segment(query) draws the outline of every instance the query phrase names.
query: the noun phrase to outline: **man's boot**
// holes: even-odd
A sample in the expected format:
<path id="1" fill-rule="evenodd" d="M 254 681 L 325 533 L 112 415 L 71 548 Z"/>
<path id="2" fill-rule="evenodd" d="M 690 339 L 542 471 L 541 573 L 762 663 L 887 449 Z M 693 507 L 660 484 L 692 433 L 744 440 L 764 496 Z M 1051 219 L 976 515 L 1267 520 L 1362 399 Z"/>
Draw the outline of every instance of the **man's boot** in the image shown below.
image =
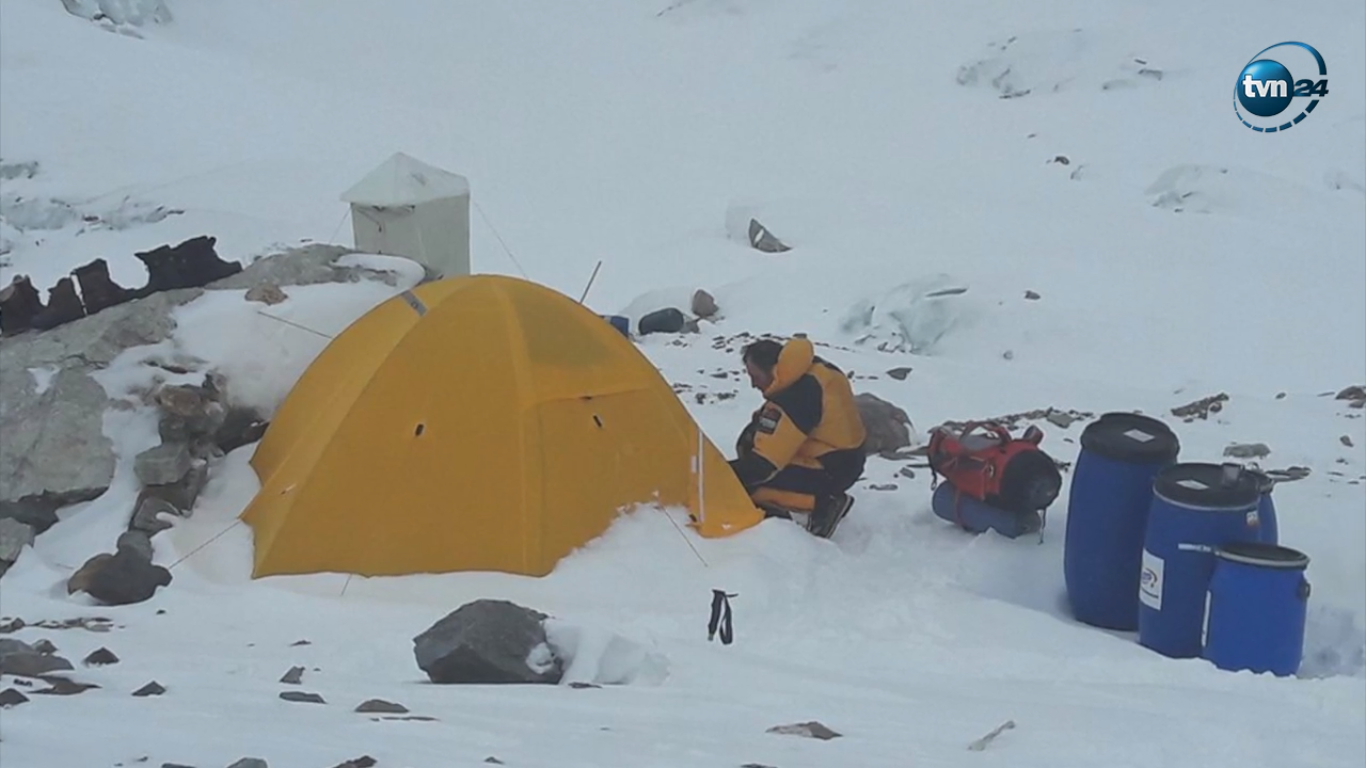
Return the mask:
<path id="1" fill-rule="evenodd" d="M 94 314 L 104 309 L 128 301 L 131 293 L 111 280 L 106 260 L 98 258 L 91 262 L 76 268 L 73 272 L 79 284 L 86 314 Z"/>
<path id="2" fill-rule="evenodd" d="M 830 538 L 849 511 L 854 502 L 854 498 L 846 493 L 840 493 L 832 496 L 826 495 L 817 497 L 814 509 L 810 515 L 807 526 L 809 532 L 820 538 Z"/>

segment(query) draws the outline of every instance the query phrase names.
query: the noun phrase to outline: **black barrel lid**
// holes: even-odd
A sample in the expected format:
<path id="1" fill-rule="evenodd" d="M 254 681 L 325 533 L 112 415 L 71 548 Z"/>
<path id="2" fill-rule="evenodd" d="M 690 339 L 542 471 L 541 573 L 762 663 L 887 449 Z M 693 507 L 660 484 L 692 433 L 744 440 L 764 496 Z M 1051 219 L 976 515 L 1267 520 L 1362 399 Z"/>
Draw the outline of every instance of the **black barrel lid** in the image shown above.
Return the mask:
<path id="1" fill-rule="evenodd" d="M 1168 467 L 1159 472 L 1154 482 L 1154 492 L 1173 502 L 1198 508 L 1233 509 L 1256 505 L 1261 495 L 1259 479 L 1238 464 L 1180 463 Z"/>
<path id="2" fill-rule="evenodd" d="M 1081 436 L 1081 446 L 1086 450 L 1115 461 L 1147 464 L 1156 463 L 1167 463 L 1175 460 L 1179 452 L 1179 440 L 1172 430 L 1164 423 L 1154 418 L 1133 413 L 1111 412 L 1103 415 L 1086 427 Z"/>
<path id="3" fill-rule="evenodd" d="M 1277 481 L 1266 473 L 1256 469 L 1245 468 L 1244 471 L 1252 476 L 1256 479 L 1260 493 L 1267 493 L 1272 491 Z"/>
<path id="4" fill-rule="evenodd" d="M 1258 542 L 1238 542 L 1224 545 L 1215 549 L 1216 556 L 1230 561 L 1272 568 L 1296 570 L 1306 568 L 1309 563 L 1309 557 L 1302 552 L 1288 547 Z"/>

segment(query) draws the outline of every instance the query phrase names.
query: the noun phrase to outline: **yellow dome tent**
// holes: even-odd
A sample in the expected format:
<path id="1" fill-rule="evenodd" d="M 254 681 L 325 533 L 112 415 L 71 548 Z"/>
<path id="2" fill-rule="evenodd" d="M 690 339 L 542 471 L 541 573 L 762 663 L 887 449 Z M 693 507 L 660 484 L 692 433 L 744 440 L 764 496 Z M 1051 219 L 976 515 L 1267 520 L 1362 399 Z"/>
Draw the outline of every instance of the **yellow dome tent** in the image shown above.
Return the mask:
<path id="1" fill-rule="evenodd" d="M 648 359 L 604 319 L 551 289 L 509 276 L 459 276 L 419 286 L 375 307 L 336 337 L 309 367 L 283 403 L 251 460 L 262 487 L 241 518 L 254 530 L 254 577 L 329 571 L 369 576 L 485 570 L 540 576 L 549 573 L 561 558 L 604 532 L 618 514 L 637 503 L 687 507 L 694 527 L 704 537 L 724 536 L 757 524 L 762 518 L 725 462 Z"/>

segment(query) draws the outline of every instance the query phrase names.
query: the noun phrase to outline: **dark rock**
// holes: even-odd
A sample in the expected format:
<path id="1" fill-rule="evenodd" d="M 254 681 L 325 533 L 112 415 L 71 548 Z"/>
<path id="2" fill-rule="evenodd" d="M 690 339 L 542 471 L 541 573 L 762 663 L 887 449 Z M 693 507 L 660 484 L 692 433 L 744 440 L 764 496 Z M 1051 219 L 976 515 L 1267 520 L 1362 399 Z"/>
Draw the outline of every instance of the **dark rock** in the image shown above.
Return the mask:
<path id="1" fill-rule="evenodd" d="M 46 308 L 32 318 L 32 327 L 39 330 L 48 330 L 84 317 L 86 313 L 78 295 L 73 280 L 69 277 L 63 277 L 50 289 Z"/>
<path id="2" fill-rule="evenodd" d="M 59 498 L 51 494 L 47 494 L 40 496 L 30 496 L 10 501 L 0 501 L 0 519 L 13 519 L 32 528 L 36 534 L 41 534 L 58 522 L 57 509 L 64 505 Z"/>
<path id="3" fill-rule="evenodd" d="M 1340 400 L 1350 400 L 1357 401 L 1366 400 L 1366 386 L 1358 385 L 1354 385 L 1345 388 L 1336 394 L 1335 399 Z"/>
<path id="4" fill-rule="evenodd" d="M 20 652 L 0 656 L 0 674 L 24 677 L 39 677 L 57 671 L 69 671 L 74 669 L 71 663 L 62 657 L 34 652 L 26 653 Z"/>
<path id="5" fill-rule="evenodd" d="M 549 649 L 543 623 L 547 615 L 503 600 L 482 599 L 465 604 L 413 639 L 417 663 L 433 683 L 445 684 L 558 683 L 563 674 L 562 663 L 549 653 L 541 669 L 531 667 L 533 655 Z"/>
<path id="6" fill-rule="evenodd" d="M 699 289 L 693 295 L 691 301 L 691 311 L 693 315 L 699 318 L 709 318 L 714 316 L 719 310 L 715 298 L 705 290 Z"/>
<path id="7" fill-rule="evenodd" d="M 111 651 L 106 648 L 101 647 L 87 656 L 83 661 L 84 666 L 105 666 L 119 663 L 120 659 Z"/>
<path id="8" fill-rule="evenodd" d="M 35 533 L 33 528 L 12 518 L 0 518 L 0 562 L 11 563 L 17 561 L 24 548 L 32 545 L 35 540 Z"/>
<path id="9" fill-rule="evenodd" d="M 584 682 L 572 682 L 567 685 L 572 689 L 599 689 L 603 687 L 596 684 Z"/>
<path id="10" fill-rule="evenodd" d="M 641 336 L 655 333 L 679 333 L 683 331 L 687 320 L 684 314 L 676 308 L 664 308 L 647 314 L 641 317 L 638 323 L 638 331 Z"/>
<path id="11" fill-rule="evenodd" d="M 242 758 L 231 765 L 227 768 L 269 768 L 265 760 L 257 758 Z"/>
<path id="12" fill-rule="evenodd" d="M 190 468 L 180 480 L 168 484 L 150 485 L 144 486 L 139 495 L 136 509 L 141 507 L 146 500 L 152 498 L 161 499 L 173 507 L 176 515 L 188 517 L 198 498 L 207 484 L 209 476 L 209 467 L 207 461 L 192 459 Z"/>
<path id="13" fill-rule="evenodd" d="M 1224 403 L 1228 402 L 1229 396 L 1225 393 L 1211 396 L 1171 409 L 1171 414 L 1183 418 L 1187 423 L 1196 419 L 1206 420 L 1211 413 L 1217 413 L 1221 411 Z"/>
<path id="14" fill-rule="evenodd" d="M 768 733 L 788 735 L 794 735 L 823 740 L 829 740 L 843 735 L 816 721 L 788 725 L 776 726 L 768 729 Z"/>
<path id="15" fill-rule="evenodd" d="M 58 649 L 50 640 L 44 638 L 37 641 L 33 644 L 33 650 L 38 653 L 46 655 L 50 655 L 56 653 Z"/>
<path id="16" fill-rule="evenodd" d="M 874 484 L 868 487 L 870 490 L 877 491 L 892 491 L 897 490 L 898 486 L 894 483 L 888 484 Z"/>
<path id="17" fill-rule="evenodd" d="M 337 765 L 335 768 L 373 768 L 378 762 L 372 757 L 366 755 L 360 757 L 351 759 Z"/>
<path id="18" fill-rule="evenodd" d="M 38 290 L 33 286 L 29 276 L 14 276 L 12 283 L 0 290 L 0 333 L 8 337 L 32 329 L 34 320 L 45 308 Z"/>
<path id="19" fill-rule="evenodd" d="M 81 294 L 86 313 L 92 315 L 112 306 L 126 302 L 132 298 L 132 292 L 116 284 L 110 276 L 107 262 L 102 258 L 97 258 L 91 262 L 76 268 L 72 273 L 80 284 Z"/>
<path id="20" fill-rule="evenodd" d="M 501 765 L 506 764 L 495 756 L 488 756 L 483 762 L 486 764 L 490 764 Z"/>
<path id="21" fill-rule="evenodd" d="M 138 697 L 160 696 L 166 693 L 167 689 L 156 681 L 152 681 L 135 691 L 132 695 Z"/>
<path id="22" fill-rule="evenodd" d="M 1342 444 L 1347 447 L 1354 447 L 1354 444 L 1349 435 L 1342 435 L 1339 439 Z M 1 556 L 0 559 L 4 559 Z"/>
<path id="23" fill-rule="evenodd" d="M 295 691 L 287 691 L 279 694 L 279 698 L 283 700 L 298 703 L 305 703 L 326 704 L 325 700 L 318 694 L 309 692 Z"/>
<path id="24" fill-rule="evenodd" d="M 16 706 L 31 700 L 21 692 L 14 688 L 8 688 L 0 692 L 0 708 L 6 708 Z"/>
<path id="25" fill-rule="evenodd" d="M 354 711 L 358 713 L 401 714 L 409 713 L 408 709 L 402 705 L 384 700 L 380 699 L 370 699 L 358 705 Z"/>
<path id="26" fill-rule="evenodd" d="M 242 265 L 238 262 L 223 262 L 215 251 L 216 237 L 200 236 L 182 242 L 173 247 L 164 245 L 150 251 L 140 252 L 133 254 L 146 266 L 149 276 L 147 285 L 135 292 L 139 297 L 158 292 L 184 288 L 200 287 L 242 271 Z"/>
<path id="27" fill-rule="evenodd" d="M 897 380 L 905 380 L 909 375 L 913 369 L 909 367 L 896 367 L 885 372 L 890 377 Z"/>
<path id="28" fill-rule="evenodd" d="M 247 408 L 235 407 L 228 410 L 222 424 L 213 437 L 213 442 L 225 453 L 229 453 L 238 448 L 262 440 L 269 422 L 253 409 Z"/>
<path id="29" fill-rule="evenodd" d="M 162 764 L 161 768 L 195 768 L 195 766 L 190 766 L 182 764 L 168 762 Z"/>
<path id="30" fill-rule="evenodd" d="M 162 515 L 180 516 L 180 511 L 164 499 L 148 496 L 141 500 L 130 522 L 131 530 L 154 534 L 173 526 L 171 522 L 162 519 Z"/>
<path id="31" fill-rule="evenodd" d="M 861 393 L 854 398 L 867 434 L 864 446 L 865 453 L 869 455 L 893 451 L 911 446 L 910 435 L 911 421 L 903 410 L 888 402 L 868 393 Z"/>
<path id="32" fill-rule="evenodd" d="M 751 219 L 749 224 L 748 235 L 751 247 L 764 253 L 779 253 L 791 250 L 791 248 L 775 236 L 765 227 L 755 219 Z"/>
<path id="33" fill-rule="evenodd" d="M 1025 293 L 1025 300 L 1038 300 L 1042 297 L 1039 294 L 1031 290 L 1027 290 Z"/>
<path id="34" fill-rule="evenodd" d="M 311 645 L 311 641 L 304 639 L 302 639 L 291 643 L 290 647 L 297 647 Z"/>
<path id="35" fill-rule="evenodd" d="M 34 695 L 47 695 L 66 696 L 75 695 L 91 689 L 99 689 L 99 685 L 74 681 L 64 677 L 43 675 L 39 678 L 48 683 L 50 687 L 34 691 Z"/>
<path id="36" fill-rule="evenodd" d="M 280 678 L 279 682 L 283 684 L 297 685 L 301 684 L 303 675 L 305 668 L 301 666 L 292 667 Z"/>
<path id="37" fill-rule="evenodd" d="M 168 569 L 143 560 L 136 552 L 129 549 L 121 549 L 115 555 L 101 554 L 90 559 L 68 582 L 68 593 L 83 591 L 107 605 L 123 605 L 143 602 L 151 598 L 158 588 L 169 585 L 173 579 Z"/>
<path id="38" fill-rule="evenodd" d="M 182 479 L 189 471 L 192 465 L 192 458 L 187 445 L 183 443 L 163 443 L 139 454 L 135 460 L 135 473 L 139 482 L 143 485 L 164 485 L 174 483 Z"/>
<path id="39" fill-rule="evenodd" d="M 908 466 L 904 466 L 898 471 L 898 475 L 905 477 L 909 479 L 914 479 L 916 476 L 914 469 Z"/>
<path id="40" fill-rule="evenodd" d="M 155 555 L 149 532 L 145 530 L 129 530 L 122 533 L 117 540 L 116 545 L 117 550 L 129 549 L 140 558 L 150 563 Z"/>

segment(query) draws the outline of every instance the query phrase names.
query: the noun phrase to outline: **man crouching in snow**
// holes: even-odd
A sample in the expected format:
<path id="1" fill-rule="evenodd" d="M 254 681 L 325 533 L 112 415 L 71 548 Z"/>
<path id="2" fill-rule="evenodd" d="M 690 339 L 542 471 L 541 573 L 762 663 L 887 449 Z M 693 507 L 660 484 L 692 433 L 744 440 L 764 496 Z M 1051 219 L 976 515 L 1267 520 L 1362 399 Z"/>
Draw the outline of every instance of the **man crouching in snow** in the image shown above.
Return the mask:
<path id="1" fill-rule="evenodd" d="M 737 442 L 737 458 L 729 463 L 755 503 L 769 516 L 791 518 L 791 512 L 809 512 L 807 529 L 816 536 L 829 538 L 854 502 L 846 492 L 861 477 L 865 462 L 864 443 L 866 434 L 847 376 L 835 366 L 815 355 L 811 341 L 798 336 L 783 344 L 770 340 L 758 340 L 744 347 L 743 360 L 753 387 L 763 393 L 764 401 Z"/>

